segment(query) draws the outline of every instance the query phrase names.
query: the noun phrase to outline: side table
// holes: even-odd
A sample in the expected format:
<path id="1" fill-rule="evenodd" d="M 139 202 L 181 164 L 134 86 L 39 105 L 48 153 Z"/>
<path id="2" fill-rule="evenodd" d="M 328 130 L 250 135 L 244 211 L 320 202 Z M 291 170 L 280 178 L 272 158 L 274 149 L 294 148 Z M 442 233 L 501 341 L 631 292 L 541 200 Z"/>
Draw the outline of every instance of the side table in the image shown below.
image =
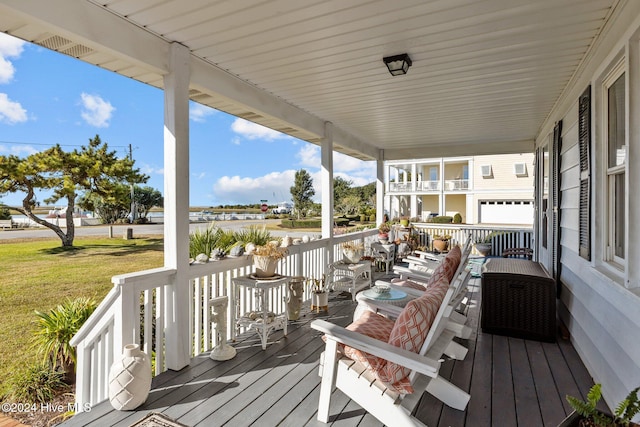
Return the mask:
<path id="1" fill-rule="evenodd" d="M 337 291 L 349 291 L 352 295 L 352 300 L 355 301 L 357 292 L 371 286 L 371 261 L 365 260 L 356 263 L 346 263 L 342 261 L 333 262 L 329 267 L 330 289 Z"/>
<path id="2" fill-rule="evenodd" d="M 283 329 L 285 337 L 287 334 L 287 301 L 289 289 L 288 284 L 291 279 L 291 276 L 277 276 L 273 278 L 259 278 L 252 275 L 237 277 L 232 280 L 234 299 L 234 317 L 236 325 L 236 330 L 242 327 L 255 330 L 260 337 L 263 351 L 265 350 L 269 334 L 276 329 Z M 248 313 L 240 314 L 239 291 L 241 287 L 252 289 L 256 300 L 256 305 L 257 309 L 253 316 Z M 285 291 L 284 301 L 285 313 L 274 313 L 270 317 L 269 290 L 278 287 L 284 287 Z"/>
<path id="3" fill-rule="evenodd" d="M 358 294 L 357 298 L 358 304 L 354 312 L 354 321 L 358 319 L 368 308 L 367 300 L 371 300 L 382 303 L 403 307 L 411 299 L 406 292 L 391 288 L 389 292 L 379 293 L 372 289 L 368 289 Z"/>

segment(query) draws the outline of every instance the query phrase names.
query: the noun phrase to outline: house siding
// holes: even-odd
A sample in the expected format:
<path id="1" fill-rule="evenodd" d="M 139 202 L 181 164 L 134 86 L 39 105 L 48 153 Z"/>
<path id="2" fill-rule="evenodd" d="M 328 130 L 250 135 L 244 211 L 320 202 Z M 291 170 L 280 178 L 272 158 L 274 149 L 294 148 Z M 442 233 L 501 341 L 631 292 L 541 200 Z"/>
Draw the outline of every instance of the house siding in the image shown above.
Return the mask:
<path id="1" fill-rule="evenodd" d="M 602 87 L 598 80 L 620 53 L 639 48 L 637 41 L 640 30 L 640 2 L 625 2 L 605 36 L 590 54 L 584 73 L 564 92 L 572 95 L 558 103 L 557 110 L 551 114 L 536 142 L 537 147 L 549 142 L 554 122 L 563 119 L 563 134 L 561 158 L 561 278 L 561 294 L 558 303 L 559 317 L 569 330 L 572 342 L 595 381 L 603 384 L 604 398 L 610 407 L 614 407 L 634 388 L 640 385 L 640 290 L 625 288 L 625 281 L 629 276 L 629 268 L 633 272 L 639 259 L 628 259 L 626 276 L 616 273 L 602 260 L 604 232 L 603 212 L 606 207 L 604 196 L 603 144 L 598 115 L 601 110 L 602 97 L 596 93 Z M 592 236 L 592 262 L 579 256 L 578 226 L 579 222 L 579 185 L 580 179 L 577 123 L 578 117 L 577 107 L 579 95 L 591 83 L 597 96 L 592 96 L 592 145 L 591 149 L 592 185 Z M 640 213 L 630 208 L 628 218 L 628 246 L 636 243 L 640 232 L 635 226 L 640 220 Z M 629 152 L 640 149 L 640 142 L 633 132 L 629 132 Z M 628 171 L 640 167 L 638 156 L 629 158 Z M 640 118 L 629 114 L 632 129 L 638 129 Z M 628 191 L 634 198 L 638 191 L 630 178 Z M 540 262 L 550 269 L 550 262 L 541 249 Z M 638 75 L 639 71 L 627 69 L 629 76 Z M 629 89 L 627 97 L 640 94 Z M 628 61 L 626 67 L 640 67 L 640 64 L 630 66 Z M 629 99 L 631 104 L 639 101 Z"/>

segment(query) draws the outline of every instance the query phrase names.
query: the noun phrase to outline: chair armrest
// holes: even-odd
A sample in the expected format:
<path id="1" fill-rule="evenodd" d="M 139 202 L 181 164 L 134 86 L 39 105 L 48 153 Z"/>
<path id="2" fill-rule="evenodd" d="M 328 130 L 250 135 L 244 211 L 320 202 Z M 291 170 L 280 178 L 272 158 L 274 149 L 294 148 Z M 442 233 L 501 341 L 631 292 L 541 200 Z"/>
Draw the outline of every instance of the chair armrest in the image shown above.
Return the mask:
<path id="1" fill-rule="evenodd" d="M 323 320 L 314 320 L 311 324 L 312 328 L 320 332 L 325 334 L 326 338 L 363 351 L 431 377 L 437 377 L 441 362 L 389 344 L 374 338 L 348 330 L 339 326 Z"/>
<path id="2" fill-rule="evenodd" d="M 410 278 L 419 282 L 428 282 L 431 276 L 431 274 L 418 271 L 402 266 L 394 265 L 393 268 L 394 273 L 399 274 L 403 278 Z"/>
<path id="3" fill-rule="evenodd" d="M 418 254 L 420 257 L 426 260 L 439 261 L 441 261 L 443 258 L 428 252 L 416 250 L 414 253 Z"/>
<path id="4" fill-rule="evenodd" d="M 394 319 L 398 317 L 402 311 L 403 307 L 393 305 L 380 301 L 373 300 L 366 298 L 357 298 L 359 304 L 367 306 L 367 309 L 374 312 Z"/>

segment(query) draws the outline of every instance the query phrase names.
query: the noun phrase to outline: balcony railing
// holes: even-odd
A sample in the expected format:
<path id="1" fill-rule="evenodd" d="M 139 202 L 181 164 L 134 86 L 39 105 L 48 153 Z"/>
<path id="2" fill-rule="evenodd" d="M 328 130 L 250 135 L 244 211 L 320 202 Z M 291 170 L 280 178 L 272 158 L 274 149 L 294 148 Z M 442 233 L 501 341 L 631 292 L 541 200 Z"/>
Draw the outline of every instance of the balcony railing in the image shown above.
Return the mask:
<path id="1" fill-rule="evenodd" d="M 439 191 L 441 188 L 441 181 L 437 180 L 429 180 L 425 181 L 415 181 L 415 191 L 424 192 L 435 191 Z M 393 182 L 389 184 L 389 192 L 406 192 L 413 191 L 412 182 L 401 183 L 397 183 Z"/>
<path id="2" fill-rule="evenodd" d="M 454 180 L 446 180 L 445 183 L 445 191 L 461 191 L 468 190 L 469 188 L 469 180 L 467 179 L 456 179 Z"/>
<path id="3" fill-rule="evenodd" d="M 114 276 L 112 280 L 114 286 L 93 314 L 71 341 L 77 350 L 76 407 L 81 409 L 95 404 L 108 398 L 108 375 L 110 366 L 119 355 L 125 344 L 136 343 L 153 358 L 155 375 L 167 370 L 175 351 L 171 344 L 172 337 L 188 334 L 190 338 L 190 351 L 192 357 L 211 350 L 215 342 L 209 301 L 220 296 L 232 297 L 231 279 L 254 272 L 251 257 L 244 256 L 190 266 L 188 274 L 188 309 L 189 323 L 188 330 L 176 331 L 170 319 L 181 308 L 174 305 L 177 299 L 176 269 L 161 268 Z M 330 247 L 329 238 L 289 247 L 287 256 L 280 261 L 278 272 L 285 275 L 320 279 L 327 269 L 330 254 L 334 260 L 342 258 L 340 245 L 347 241 L 361 242 L 368 248 L 371 242 L 377 239 L 377 230 L 368 230 L 363 232 L 334 236 Z M 462 243 L 468 235 L 477 242 L 494 231 L 505 231 L 493 234 L 494 255 L 509 247 L 531 247 L 531 229 L 517 229 L 486 227 L 471 227 L 462 225 L 414 224 L 415 232 L 419 234 L 422 244 L 427 246 L 431 236 L 438 234 L 451 234 L 453 243 Z M 230 307 L 236 307 L 242 313 L 254 310 L 257 304 L 253 292 L 240 292 L 238 300 L 229 301 Z M 274 311 L 284 312 L 286 303 L 283 289 L 273 289 L 269 297 Z M 235 309 L 227 309 L 226 337 L 235 338 Z M 310 289 L 304 289 L 304 300 L 310 300 Z"/>
<path id="4" fill-rule="evenodd" d="M 189 331 L 174 331 L 168 316 L 180 308 L 173 305 L 176 294 L 176 270 L 160 268 L 116 276 L 112 278 L 114 286 L 93 314 L 72 340 L 71 344 L 77 347 L 76 407 L 81 409 L 95 404 L 108 398 L 108 376 L 110 367 L 126 343 L 137 343 L 147 354 L 152 355 L 155 375 L 167 370 L 167 358 L 171 357 L 173 350 L 167 342 L 171 334 L 190 334 L 192 357 L 211 350 L 215 342 L 209 303 L 212 298 L 234 295 L 231 289 L 231 279 L 254 272 L 251 257 L 245 256 L 200 264 L 194 264 L 189 267 Z M 278 270 L 280 274 L 320 279 L 325 272 L 329 254 L 335 259 L 341 259 L 341 243 L 348 241 L 358 241 L 369 247 L 377 234 L 377 229 L 334 237 L 330 248 L 328 238 L 288 247 L 288 256 L 281 260 Z M 240 313 L 254 310 L 257 304 L 253 292 L 241 292 L 237 301 L 229 301 L 229 306 L 238 304 Z M 274 288 L 268 298 L 274 305 L 272 309 L 279 312 L 285 312 L 284 290 Z M 227 309 L 226 337 L 235 338 L 236 329 L 233 309 Z M 304 300 L 310 299 L 310 289 L 305 289 Z"/>

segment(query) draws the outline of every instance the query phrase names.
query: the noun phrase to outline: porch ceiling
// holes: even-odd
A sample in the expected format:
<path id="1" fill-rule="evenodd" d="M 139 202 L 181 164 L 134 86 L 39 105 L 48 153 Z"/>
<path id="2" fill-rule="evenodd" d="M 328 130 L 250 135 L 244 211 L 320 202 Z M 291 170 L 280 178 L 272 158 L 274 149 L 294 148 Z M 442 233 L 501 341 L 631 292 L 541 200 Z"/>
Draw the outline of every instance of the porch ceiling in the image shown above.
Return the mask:
<path id="1" fill-rule="evenodd" d="M 383 148 L 385 159 L 530 151 L 544 121 L 573 77 L 578 75 L 582 64 L 621 0 L 249 0 L 241 1 L 219 0 L 58 0 L 54 6 L 46 0 L 0 0 L 0 30 L 146 83 L 162 88 L 170 42 L 177 42 L 190 48 L 193 58 L 192 100 L 315 143 L 323 137 L 325 121 L 333 122 L 336 150 L 364 159 L 375 159 Z M 406 76 L 391 77 L 382 61 L 382 57 L 407 52 L 414 63 Z"/>

